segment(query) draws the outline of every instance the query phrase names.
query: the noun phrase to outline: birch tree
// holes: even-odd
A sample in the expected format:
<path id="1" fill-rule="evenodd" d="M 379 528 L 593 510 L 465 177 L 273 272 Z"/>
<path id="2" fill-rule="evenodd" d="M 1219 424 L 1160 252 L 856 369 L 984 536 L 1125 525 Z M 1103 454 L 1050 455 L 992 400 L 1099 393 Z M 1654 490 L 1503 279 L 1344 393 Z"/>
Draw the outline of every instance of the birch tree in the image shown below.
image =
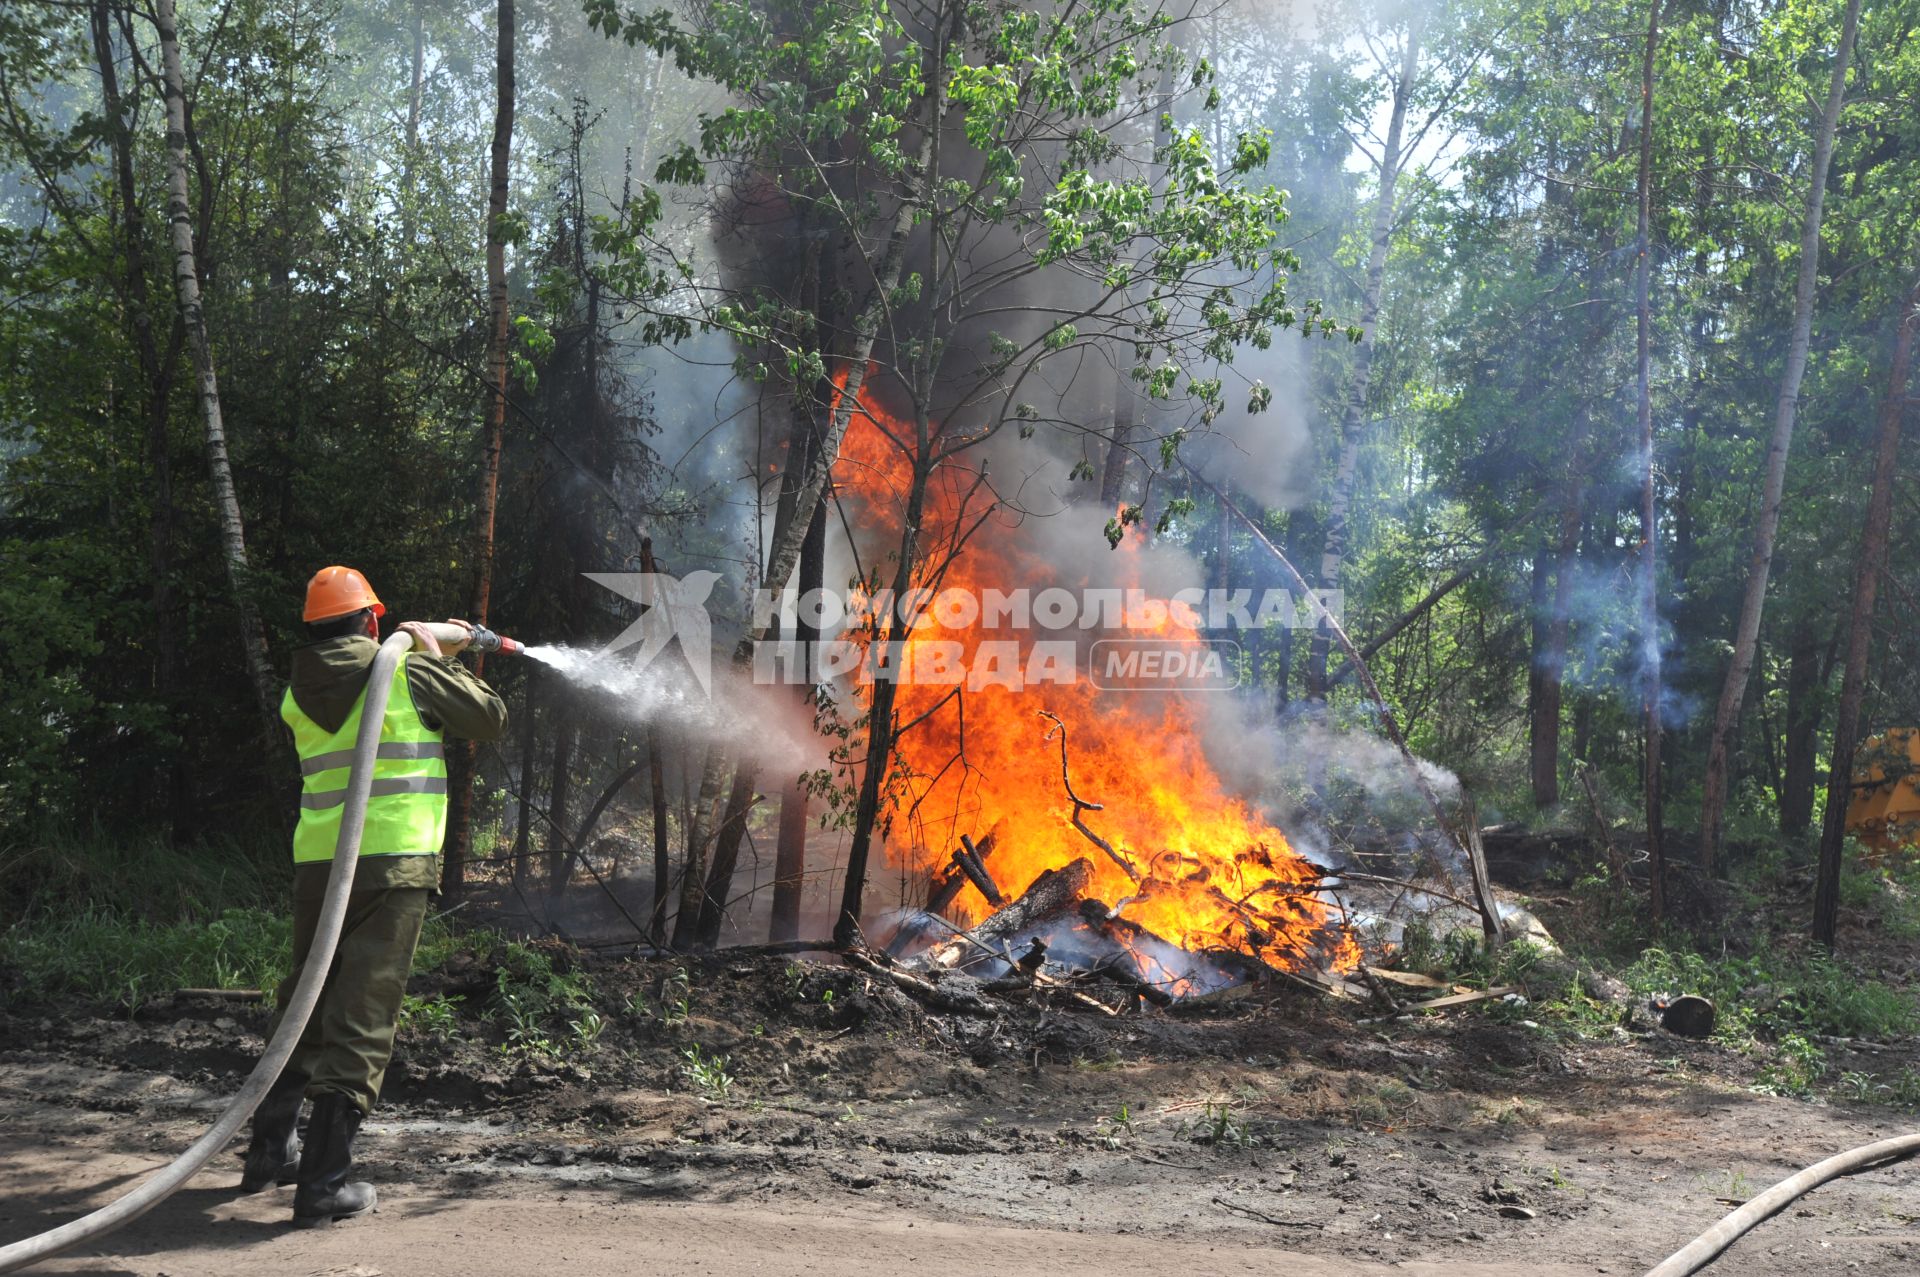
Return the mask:
<path id="1" fill-rule="evenodd" d="M 1729 666 L 1713 719 L 1703 791 L 1699 861 L 1704 872 L 1713 870 L 1722 837 L 1729 778 L 1729 753 L 1752 670 L 1781 512 L 1787 463 L 1796 421 L 1801 385 L 1807 365 L 1820 259 L 1822 214 L 1837 125 L 1845 99 L 1849 67 L 1860 16 L 1861 0 L 1847 0 L 1823 109 L 1815 127 L 1814 148 L 1801 235 L 1799 267 L 1787 355 L 1776 404 L 1774 422 L 1762 470 L 1762 489 Z"/>
<path id="2" fill-rule="evenodd" d="M 1655 65 L 1660 29 L 1661 0 L 1650 0 L 1641 78 L 1639 155 L 1637 185 L 1636 293 L 1637 328 L 1636 343 L 1638 448 L 1641 465 L 1639 587 L 1641 721 L 1643 733 L 1642 777 L 1651 887 L 1651 912 L 1657 925 L 1665 916 L 1665 882 L 1660 757 L 1661 736 L 1661 637 L 1657 600 L 1658 534 L 1651 376 L 1651 262 L 1652 154 Z"/>
<path id="3" fill-rule="evenodd" d="M 188 167 L 188 120 L 174 0 L 156 0 L 155 17 L 162 62 L 168 163 L 167 215 L 170 228 L 177 299 L 196 373 L 196 393 L 202 416 L 206 452 L 220 526 L 222 551 L 238 617 L 238 628 L 247 671 L 270 740 L 278 741 L 280 688 L 269 659 L 264 628 L 253 600 L 244 521 L 232 475 L 214 361 L 202 303 L 195 250 Z"/>

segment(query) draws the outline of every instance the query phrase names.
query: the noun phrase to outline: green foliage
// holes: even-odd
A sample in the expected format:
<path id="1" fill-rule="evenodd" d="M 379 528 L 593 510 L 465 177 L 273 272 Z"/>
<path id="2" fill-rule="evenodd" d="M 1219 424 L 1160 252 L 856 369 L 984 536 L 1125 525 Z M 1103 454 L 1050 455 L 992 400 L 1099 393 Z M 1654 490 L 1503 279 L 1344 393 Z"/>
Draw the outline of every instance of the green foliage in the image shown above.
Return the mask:
<path id="1" fill-rule="evenodd" d="M 593 1005 L 594 985 L 584 973 L 559 970 L 547 952 L 509 940 L 495 956 L 495 990 L 491 1012 L 506 1034 L 505 1050 L 527 1054 L 560 1055 L 564 1044 L 585 1051 L 595 1047 L 606 1024 Z"/>
<path id="2" fill-rule="evenodd" d="M 183 987 L 276 990 L 290 963 L 292 932 L 285 865 L 263 866 L 256 851 L 239 841 L 219 840 L 185 852 L 154 840 L 128 842 L 100 835 L 54 834 L 0 860 L 0 900 L 8 901 L 15 920 L 0 934 L 0 963 L 19 974 L 18 1000 L 42 1004 L 72 997 L 131 1009 Z M 494 940 L 491 931 L 454 932 L 442 914 L 426 919 L 413 965 L 416 972 L 440 968 L 455 951 L 483 951 Z M 453 1010 L 437 999 L 409 1004 L 429 1026 L 451 1025 Z"/>
<path id="3" fill-rule="evenodd" d="M 437 1041 L 449 1041 L 459 1038 L 459 1009 L 464 999 L 457 996 L 450 998 L 437 995 L 429 998 L 422 998 L 407 993 L 403 998 L 398 1024 L 403 1032 L 420 1034 Z"/>
<path id="4" fill-rule="evenodd" d="M 718 1103 L 730 1099 L 735 1080 L 727 1070 L 727 1057 L 717 1053 L 708 1053 L 696 1044 L 682 1050 L 683 1062 L 681 1069 L 683 1076 L 708 1100 Z"/>
<path id="5" fill-rule="evenodd" d="M 1756 1031 L 1780 1035 L 1817 1033 L 1873 1039 L 1911 1035 L 1920 1029 L 1920 1012 L 1912 993 L 1863 976 L 1857 971 L 1826 957 L 1770 954 L 1712 959 L 1699 954 L 1651 948 L 1621 974 L 1637 994 L 1696 993 L 1713 1000 L 1720 1014 L 1716 1035 L 1734 1043 Z"/>

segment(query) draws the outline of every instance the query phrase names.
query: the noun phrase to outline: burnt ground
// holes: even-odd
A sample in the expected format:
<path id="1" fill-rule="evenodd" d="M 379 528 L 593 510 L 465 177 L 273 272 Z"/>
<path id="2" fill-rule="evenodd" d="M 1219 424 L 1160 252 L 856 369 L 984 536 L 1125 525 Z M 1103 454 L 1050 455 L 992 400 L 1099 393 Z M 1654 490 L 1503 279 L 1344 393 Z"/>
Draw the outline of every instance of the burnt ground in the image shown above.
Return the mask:
<path id="1" fill-rule="evenodd" d="M 584 990 L 604 1022 L 595 1041 L 510 1042 L 492 964 L 469 958 L 418 982 L 418 993 L 465 999 L 434 1033 L 417 1021 L 405 1034 L 385 1100 L 362 1139 L 364 1167 L 386 1203 L 376 1219 L 306 1233 L 284 1227 L 289 1189 L 235 1200 L 238 1146 L 152 1217 L 51 1270 L 154 1273 L 905 1272 L 918 1262 L 977 1272 L 1086 1272 L 1173 1265 L 1184 1272 L 1632 1273 L 1642 1271 L 1746 1197 L 1815 1159 L 1914 1125 L 1893 1109 L 1757 1095 L 1755 1060 L 1724 1045 L 1674 1037 L 1638 1018 L 1576 1036 L 1524 1020 L 1525 1008 L 1482 1006 L 1375 1023 L 1368 1007 L 1276 990 L 1220 1007 L 1108 1018 L 1058 1007 L 1011 1005 L 991 1018 L 939 1013 L 839 963 L 728 955 L 697 962 L 600 958 L 549 949 L 563 989 Z M 71 1217 L 187 1145 L 260 1050 L 266 1013 L 257 1005 L 181 996 L 126 1013 L 13 1014 L 0 1019 L 0 1238 L 11 1239 Z M 1819 1191 L 1738 1244 L 1716 1273 L 1920 1272 L 1920 1164 L 1875 1170 Z M 1903 1049 L 1860 1053 L 1859 1067 L 1912 1062 Z M 542 1021 L 556 1035 L 570 1012 L 561 1006 Z"/>

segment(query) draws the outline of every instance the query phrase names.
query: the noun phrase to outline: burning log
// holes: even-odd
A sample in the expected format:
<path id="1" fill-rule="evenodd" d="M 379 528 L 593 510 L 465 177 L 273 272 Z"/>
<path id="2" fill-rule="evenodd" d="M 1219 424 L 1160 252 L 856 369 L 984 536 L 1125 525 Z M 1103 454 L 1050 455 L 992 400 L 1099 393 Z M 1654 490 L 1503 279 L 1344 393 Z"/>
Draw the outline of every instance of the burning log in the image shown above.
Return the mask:
<path id="1" fill-rule="evenodd" d="M 984 855 L 977 849 L 969 836 L 963 834 L 960 838 L 962 847 L 954 853 L 953 862 L 974 886 L 991 907 L 998 909 L 1006 904 L 1004 896 L 984 866 Z"/>
<path id="2" fill-rule="evenodd" d="M 1013 940 L 1019 933 L 1071 912 L 1089 887 L 1093 874 L 1091 862 L 1080 857 L 1062 868 L 1044 871 L 1023 894 L 972 929 L 970 939 L 988 951 Z M 925 966 L 931 968 L 949 968 L 961 965 L 968 955 L 967 941 L 957 938 L 932 948 L 923 960 Z"/>
<path id="3" fill-rule="evenodd" d="M 994 848 L 998 830 L 991 831 L 975 845 L 967 836 L 962 835 L 962 848 L 955 851 L 947 872 L 938 879 L 930 893 L 927 908 L 928 913 L 944 913 L 952 904 L 963 887 L 971 880 L 986 898 L 987 890 L 966 871 L 967 853 L 971 852 L 971 860 L 985 878 L 987 874 L 985 865 Z M 988 897 L 989 903 L 998 908 L 1005 900 Z M 995 896 L 1000 894 L 994 885 Z"/>
<path id="4" fill-rule="evenodd" d="M 964 886 L 971 882 L 991 907 L 997 908 L 1004 904 L 1004 897 L 985 867 L 985 861 L 995 847 L 998 826 L 975 844 L 966 834 L 961 837 L 962 847 L 954 852 L 946 872 L 934 878 L 923 918 L 904 923 L 886 947 L 886 953 L 899 958 L 925 940 L 929 931 L 925 924 L 928 920 L 944 922 L 940 915 L 950 908 Z"/>

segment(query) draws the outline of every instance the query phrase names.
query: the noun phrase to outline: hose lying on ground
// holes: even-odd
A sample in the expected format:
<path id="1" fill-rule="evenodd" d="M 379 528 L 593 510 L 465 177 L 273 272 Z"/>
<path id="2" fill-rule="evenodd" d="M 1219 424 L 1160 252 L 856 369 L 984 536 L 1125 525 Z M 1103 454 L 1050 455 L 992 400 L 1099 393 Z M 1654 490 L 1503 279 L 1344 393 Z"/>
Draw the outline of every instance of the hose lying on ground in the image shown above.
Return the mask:
<path id="1" fill-rule="evenodd" d="M 360 729 L 355 740 L 341 826 L 324 901 L 309 954 L 276 1034 L 238 1093 L 206 1134 L 166 1167 L 114 1201 L 77 1220 L 0 1248 L 0 1274 L 15 1272 L 90 1239 L 100 1237 L 144 1214 L 180 1188 L 232 1139 L 251 1116 L 287 1063 L 316 1005 L 340 935 L 351 890 L 394 664 L 414 644 L 411 635 L 398 631 L 381 645 L 370 668 Z"/>
<path id="2" fill-rule="evenodd" d="M 1689 1277 L 1708 1265 L 1742 1235 L 1811 1190 L 1835 1178 L 1920 1154 L 1920 1132 L 1872 1143 L 1831 1157 L 1795 1174 L 1746 1203 L 1688 1245 L 1651 1270 L 1646 1277 Z"/>

